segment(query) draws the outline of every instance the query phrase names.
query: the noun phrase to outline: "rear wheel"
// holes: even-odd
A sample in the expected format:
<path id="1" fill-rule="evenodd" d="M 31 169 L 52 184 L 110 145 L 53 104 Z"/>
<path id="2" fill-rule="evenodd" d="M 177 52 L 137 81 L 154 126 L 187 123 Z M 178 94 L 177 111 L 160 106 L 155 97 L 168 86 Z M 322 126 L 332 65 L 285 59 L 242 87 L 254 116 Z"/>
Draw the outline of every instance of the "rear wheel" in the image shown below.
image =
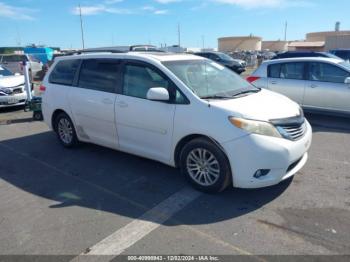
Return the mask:
<path id="1" fill-rule="evenodd" d="M 76 146 L 78 143 L 78 141 L 73 123 L 69 117 L 66 113 L 60 113 L 55 119 L 54 123 L 55 130 L 58 138 L 62 144 L 64 146 L 68 148 Z"/>
<path id="2" fill-rule="evenodd" d="M 231 182 L 231 175 L 230 166 L 226 156 L 220 148 L 208 139 L 200 138 L 191 141 L 185 145 L 181 153 L 180 160 L 182 173 L 186 176 L 194 187 L 202 191 L 212 193 L 223 191 Z"/>

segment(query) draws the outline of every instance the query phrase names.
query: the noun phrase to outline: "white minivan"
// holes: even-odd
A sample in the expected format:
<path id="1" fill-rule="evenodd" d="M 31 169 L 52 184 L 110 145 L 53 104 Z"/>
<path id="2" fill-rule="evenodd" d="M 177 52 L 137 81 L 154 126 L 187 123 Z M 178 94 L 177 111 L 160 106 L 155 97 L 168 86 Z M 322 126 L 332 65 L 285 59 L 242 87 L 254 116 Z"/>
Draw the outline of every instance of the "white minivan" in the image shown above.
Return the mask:
<path id="1" fill-rule="evenodd" d="M 296 103 L 282 95 L 255 87 L 230 70 L 210 60 L 192 55 L 161 53 L 126 53 L 100 52 L 98 53 L 82 53 L 58 58 L 48 72 L 40 88 L 43 93 L 43 102 L 42 107 L 45 122 L 57 133 L 58 138 L 65 147 L 72 147 L 80 141 L 93 143 L 155 160 L 174 167 L 179 167 L 181 171 L 197 189 L 207 192 L 218 192 L 230 185 L 241 188 L 257 188 L 276 184 L 292 176 L 304 166 L 308 157 L 307 152 L 311 144 L 312 130 L 301 109 Z"/>

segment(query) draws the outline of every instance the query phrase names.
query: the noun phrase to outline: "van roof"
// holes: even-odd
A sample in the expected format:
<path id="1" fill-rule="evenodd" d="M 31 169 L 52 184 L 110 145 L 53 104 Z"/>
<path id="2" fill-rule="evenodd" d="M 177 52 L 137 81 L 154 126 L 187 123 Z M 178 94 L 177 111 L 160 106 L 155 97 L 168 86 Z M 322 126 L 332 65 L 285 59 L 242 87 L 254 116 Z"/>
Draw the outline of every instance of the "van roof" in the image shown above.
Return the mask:
<path id="1" fill-rule="evenodd" d="M 109 57 L 126 59 L 129 58 L 146 58 L 154 60 L 161 62 L 169 61 L 190 60 L 202 60 L 205 58 L 191 54 L 178 53 L 156 52 L 119 52 L 115 53 L 106 51 L 107 52 L 91 52 L 87 53 L 75 54 L 58 57 L 57 56 L 57 60 L 87 58 L 96 58 L 101 57 L 105 58 Z"/>

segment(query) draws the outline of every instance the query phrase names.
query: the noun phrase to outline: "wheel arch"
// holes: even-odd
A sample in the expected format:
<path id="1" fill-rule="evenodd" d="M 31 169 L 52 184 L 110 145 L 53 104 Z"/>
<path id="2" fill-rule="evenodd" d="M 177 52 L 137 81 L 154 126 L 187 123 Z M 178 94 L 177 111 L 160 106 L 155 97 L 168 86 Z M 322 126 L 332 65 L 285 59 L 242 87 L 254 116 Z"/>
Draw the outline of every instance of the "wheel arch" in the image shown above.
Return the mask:
<path id="1" fill-rule="evenodd" d="M 199 138 L 203 138 L 208 140 L 212 142 L 222 150 L 228 161 L 228 158 L 226 152 L 222 146 L 221 147 L 220 143 L 213 138 L 206 135 L 200 134 L 190 134 L 180 139 L 176 145 L 174 153 L 174 159 L 175 167 L 179 167 L 180 163 L 180 155 L 183 148 L 187 143 L 195 139 Z M 230 163 L 229 160 L 228 163 Z"/>
<path id="2" fill-rule="evenodd" d="M 51 119 L 51 125 L 53 130 L 56 131 L 57 131 L 55 125 L 55 121 L 58 115 L 62 113 L 64 113 L 68 115 L 70 117 L 68 113 L 62 109 L 56 109 L 53 113 Z"/>

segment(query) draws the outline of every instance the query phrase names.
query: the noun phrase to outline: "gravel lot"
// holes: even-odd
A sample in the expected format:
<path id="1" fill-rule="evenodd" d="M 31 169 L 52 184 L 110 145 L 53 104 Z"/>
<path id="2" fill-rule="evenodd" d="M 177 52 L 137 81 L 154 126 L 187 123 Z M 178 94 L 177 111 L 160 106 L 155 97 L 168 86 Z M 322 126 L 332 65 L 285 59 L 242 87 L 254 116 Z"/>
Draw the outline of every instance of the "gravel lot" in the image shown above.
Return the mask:
<path id="1" fill-rule="evenodd" d="M 313 126 L 313 142 L 308 163 L 293 179 L 272 187 L 255 190 L 229 189 L 218 195 L 209 195 L 200 193 L 161 224 L 144 215 L 147 211 L 152 210 L 181 190 L 192 191 L 179 171 L 159 163 L 97 146 L 84 144 L 73 150 L 64 149 L 44 123 L 31 121 L 31 113 L 26 113 L 19 108 L 0 111 L 0 254 L 55 254 L 76 255 L 84 252 L 115 232 L 135 221 L 143 226 L 150 222 L 156 225 L 152 230 L 129 245 L 121 254 L 251 254 L 260 261 L 259 255 L 270 254 L 350 254 L 350 120 L 345 118 L 325 116 L 307 115 Z"/>

